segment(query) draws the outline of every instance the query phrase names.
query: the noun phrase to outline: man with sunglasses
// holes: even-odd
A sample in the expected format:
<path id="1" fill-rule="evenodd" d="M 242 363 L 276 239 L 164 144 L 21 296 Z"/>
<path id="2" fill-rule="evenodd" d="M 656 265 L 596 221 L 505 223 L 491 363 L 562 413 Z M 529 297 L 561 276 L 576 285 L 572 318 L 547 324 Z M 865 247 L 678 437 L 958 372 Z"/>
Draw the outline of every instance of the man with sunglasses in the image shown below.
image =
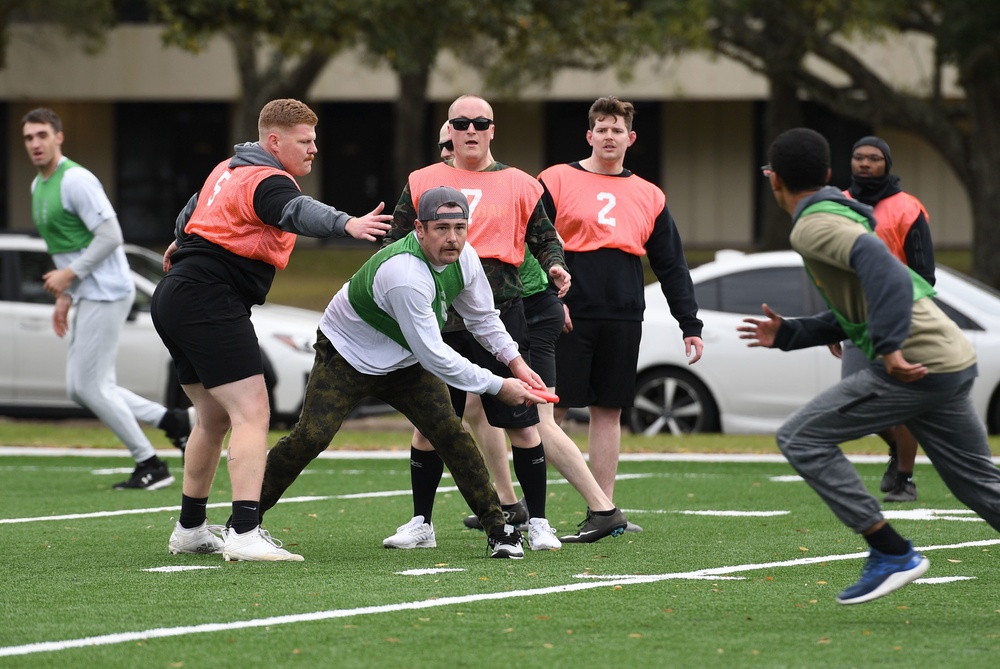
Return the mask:
<path id="1" fill-rule="evenodd" d="M 935 282 L 935 258 L 926 209 L 918 199 L 900 188 L 898 175 L 891 174 L 892 157 L 889 145 L 881 137 L 867 136 L 857 141 L 852 148 L 851 165 L 852 177 L 851 184 L 844 194 L 853 199 L 873 207 L 876 223 L 875 232 L 895 256 L 933 286 Z M 889 447 L 890 459 L 880 485 L 886 502 L 916 502 L 917 494 L 913 473 L 918 443 L 905 425 L 898 425 L 878 433 Z M 848 341 L 841 345 L 830 346 L 836 356 L 841 351 L 842 365 L 842 376 L 848 376 L 867 366 L 867 359 L 860 349 Z"/>
<path id="2" fill-rule="evenodd" d="M 439 132 L 439 140 L 437 146 L 440 153 L 440 159 L 443 161 L 451 160 L 454 156 L 454 144 L 450 136 L 450 129 L 448 121 L 445 121 Z"/>
<path id="3" fill-rule="evenodd" d="M 625 153 L 637 138 L 632 126 L 634 105 L 610 96 L 597 99 L 590 108 L 586 139 L 593 149 L 590 156 L 580 161 L 549 167 L 538 176 L 545 190 L 542 203 L 564 242 L 568 265 L 580 281 L 565 301 L 571 320 L 556 346 L 556 374 L 560 403 L 555 409 L 556 420 L 562 420 L 569 407 L 589 407 L 589 464 L 606 497 L 612 501 L 620 451 L 622 409 L 633 406 L 635 377 L 645 302 L 642 257 L 647 256 L 680 329 L 689 365 L 699 361 L 703 350 L 702 327 L 681 240 L 661 189 L 624 168 Z M 591 508 L 577 535 L 562 536 L 564 542 L 582 542 L 608 520 Z M 639 532 L 641 527 L 629 522 L 626 531 Z"/>
<path id="4" fill-rule="evenodd" d="M 441 185 L 457 188 L 469 198 L 470 213 L 468 241 L 480 258 L 493 293 L 494 303 L 505 326 L 522 351 L 528 350 L 529 337 L 521 298 L 523 287 L 518 271 L 527 251 L 534 255 L 563 296 L 571 284 L 560 241 L 540 202 L 542 190 L 537 180 L 522 171 L 495 161 L 489 148 L 495 132 L 492 109 L 487 100 L 467 94 L 455 100 L 449 108 L 448 135 L 453 144 L 454 156 L 450 162 L 439 162 L 411 173 L 394 212 L 392 226 L 383 243 L 388 244 L 406 236 L 413 228 L 421 195 Z M 546 463 L 544 449 L 536 427 L 539 421 L 536 406 L 507 406 L 490 396 L 483 396 L 483 404 L 491 425 L 505 429 L 513 447 L 515 472 L 522 487 L 529 512 L 529 545 L 533 550 L 558 549 L 561 545 L 545 518 L 546 488 Z M 434 496 L 443 472 L 443 462 L 420 431 L 415 431 L 411 452 L 411 482 L 413 489 L 414 517 L 382 542 L 387 548 L 411 548 L 435 545 L 431 518 Z M 461 323 L 450 317 L 444 333 L 445 341 L 466 358 L 504 378 L 511 373 L 483 349 Z M 463 416 L 467 392 L 451 387 L 452 400 L 456 413 Z M 509 514 L 513 503 L 503 505 Z"/>

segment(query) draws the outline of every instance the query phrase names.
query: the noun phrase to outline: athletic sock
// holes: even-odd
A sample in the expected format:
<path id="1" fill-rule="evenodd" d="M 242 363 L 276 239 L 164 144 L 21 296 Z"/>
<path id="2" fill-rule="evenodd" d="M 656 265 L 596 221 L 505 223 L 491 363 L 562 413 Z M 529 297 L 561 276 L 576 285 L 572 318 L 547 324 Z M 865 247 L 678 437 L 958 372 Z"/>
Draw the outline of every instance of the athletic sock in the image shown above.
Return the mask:
<path id="1" fill-rule="evenodd" d="M 898 471 L 897 476 L 897 485 L 901 485 L 907 483 L 912 483 L 913 476 L 913 472 L 908 472 Z"/>
<path id="2" fill-rule="evenodd" d="M 413 497 L 414 516 L 423 516 L 425 524 L 431 522 L 435 495 L 443 474 L 444 464 L 436 451 L 421 451 L 411 446 L 410 460 L 411 485 Z"/>
<path id="3" fill-rule="evenodd" d="M 141 461 L 137 461 L 137 466 L 141 468 L 145 468 L 158 467 L 162 465 L 162 461 L 158 457 L 157 455 L 153 455 L 153 456 L 145 460 Z"/>
<path id="4" fill-rule="evenodd" d="M 545 518 L 546 508 L 546 488 L 547 484 L 546 463 L 543 445 L 541 443 L 534 447 L 528 448 L 512 448 L 513 467 L 516 477 L 521 486 L 525 501 L 529 511 L 529 517 Z"/>
<path id="5" fill-rule="evenodd" d="M 591 511 L 592 514 L 600 516 L 610 516 L 614 514 L 618 510 L 617 507 L 613 507 L 611 510 L 603 511 Z"/>
<path id="6" fill-rule="evenodd" d="M 180 526 L 186 529 L 191 529 L 197 527 L 207 520 L 207 506 L 208 498 L 194 498 L 182 494 L 182 503 L 179 520 Z"/>
<path id="7" fill-rule="evenodd" d="M 898 556 L 906 554 L 911 549 L 907 541 L 892 528 L 887 522 L 882 528 L 870 534 L 864 535 L 864 538 L 871 547 L 885 554 Z"/>
<path id="8" fill-rule="evenodd" d="M 237 534 L 244 534 L 256 528 L 260 525 L 260 503 L 256 500 L 233 500 L 232 505 L 231 527 Z"/>

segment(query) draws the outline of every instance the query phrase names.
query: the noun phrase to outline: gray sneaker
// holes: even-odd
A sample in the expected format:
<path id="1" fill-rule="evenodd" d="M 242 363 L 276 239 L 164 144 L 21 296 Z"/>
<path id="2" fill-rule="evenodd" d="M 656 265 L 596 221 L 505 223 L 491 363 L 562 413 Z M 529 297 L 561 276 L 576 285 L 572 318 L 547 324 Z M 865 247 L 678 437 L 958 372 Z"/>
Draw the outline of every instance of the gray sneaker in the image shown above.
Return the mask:
<path id="1" fill-rule="evenodd" d="M 621 536 L 626 530 L 628 521 L 619 509 L 615 508 L 611 515 L 598 515 L 588 509 L 587 518 L 579 524 L 579 528 L 576 534 L 564 536 L 559 539 L 564 543 L 591 543 L 599 540 L 607 536 Z"/>
<path id="2" fill-rule="evenodd" d="M 524 499 L 522 498 L 509 508 L 503 511 L 506 523 L 510 524 L 521 531 L 526 531 L 529 518 L 528 511 Z M 477 515 L 470 515 L 463 519 L 464 525 L 470 529 L 484 530 Z"/>
<path id="3" fill-rule="evenodd" d="M 917 490 L 914 482 L 911 480 L 901 481 L 884 497 L 884 502 L 912 502 L 917 500 Z"/>
<path id="4" fill-rule="evenodd" d="M 895 489 L 898 476 L 898 461 L 895 451 L 890 451 L 890 458 L 880 483 L 880 488 L 881 492 L 889 493 Z"/>

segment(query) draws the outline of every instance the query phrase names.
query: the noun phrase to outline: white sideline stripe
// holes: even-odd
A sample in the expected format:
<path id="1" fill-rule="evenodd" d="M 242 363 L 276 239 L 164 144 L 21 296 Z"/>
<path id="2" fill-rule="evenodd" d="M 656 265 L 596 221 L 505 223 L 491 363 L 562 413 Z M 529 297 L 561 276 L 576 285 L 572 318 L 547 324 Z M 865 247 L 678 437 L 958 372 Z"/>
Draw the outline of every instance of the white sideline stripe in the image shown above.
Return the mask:
<path id="1" fill-rule="evenodd" d="M 951 577 L 937 577 L 916 579 L 913 583 L 922 584 L 938 584 L 955 582 L 967 580 L 975 580 L 977 577 L 963 576 L 953 576 Z"/>
<path id="2" fill-rule="evenodd" d="M 155 507 L 96 512 L 25 518 L 0 518 L 0 525 L 55 520 L 72 520 L 143 514 L 170 511 L 180 511 L 180 505 L 171 506 Z M 279 500 L 278 504 L 322 501 L 337 499 L 356 499 L 376 497 L 386 497 L 412 495 L 412 490 L 383 491 L 325 496 L 306 496 L 286 498 Z M 231 508 L 231 502 L 208 503 L 207 508 Z M 438 491 L 453 492 L 458 490 L 456 486 L 438 488 Z"/>
<path id="3" fill-rule="evenodd" d="M 742 517 L 769 517 L 786 515 L 791 512 L 785 510 L 763 511 L 718 510 L 654 510 L 632 509 L 621 509 L 624 514 L 673 514 L 703 516 Z"/>
<path id="4" fill-rule="evenodd" d="M 260 619 L 153 629 L 55 641 L 40 642 L 15 646 L 0 647 L 0 657 L 16 656 L 78 648 L 113 645 L 127 642 L 187 635 L 263 627 L 411 610 L 421 610 L 463 604 L 545 595 L 669 580 L 727 576 L 732 573 L 864 558 L 868 553 L 852 553 L 765 563 L 703 569 L 687 572 L 640 576 L 614 577 L 610 580 L 594 581 L 534 589 L 449 597 L 427 600 L 271 617 Z M 999 539 L 918 548 L 922 551 L 984 546 L 1000 544 Z"/>
<path id="5" fill-rule="evenodd" d="M 788 463 L 782 454 L 726 453 L 621 453 L 620 461 L 642 462 L 653 461 L 676 462 L 758 463 Z M 38 447 L 8 446 L 0 445 L 0 456 L 59 456 L 102 457 L 131 457 L 127 449 L 54 448 Z M 319 459 L 348 460 L 352 459 L 409 460 L 409 450 L 328 450 L 318 455 Z M 848 454 L 848 460 L 854 463 L 885 463 L 886 455 Z M 180 453 L 177 449 L 157 451 L 157 455 L 161 457 L 180 458 Z M 925 455 L 917 455 L 916 464 L 931 464 Z M 994 463 L 1000 465 L 1000 456 L 994 456 Z"/>

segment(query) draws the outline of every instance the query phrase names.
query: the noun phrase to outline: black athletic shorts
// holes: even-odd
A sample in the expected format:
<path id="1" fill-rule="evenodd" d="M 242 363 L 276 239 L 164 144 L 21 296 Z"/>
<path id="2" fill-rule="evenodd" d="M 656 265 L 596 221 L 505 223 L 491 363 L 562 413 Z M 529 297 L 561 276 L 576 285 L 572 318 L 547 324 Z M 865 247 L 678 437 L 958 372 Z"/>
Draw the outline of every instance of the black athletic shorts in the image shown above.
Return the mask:
<path id="1" fill-rule="evenodd" d="M 151 316 L 155 328 L 175 362 L 179 383 L 184 384 L 200 383 L 206 388 L 212 388 L 251 377 L 264 372 L 258 340 L 250 318 L 250 311 L 227 285 L 193 282 L 185 277 L 168 275 L 157 284 L 151 303 Z"/>
<path id="2" fill-rule="evenodd" d="M 560 398 L 559 406 L 572 407 L 598 406 L 612 408 L 631 408 L 634 403 L 636 369 L 642 326 L 641 321 L 585 319 L 573 319 L 573 331 L 562 334 L 556 344 L 557 392 Z"/>
<path id="3" fill-rule="evenodd" d="M 556 341 L 560 337 L 565 319 L 564 306 L 553 290 L 546 290 L 527 297 L 523 299 L 526 320 L 530 342 L 528 361 L 532 369 L 538 373 L 547 387 L 555 387 L 557 378 L 555 356 Z"/>
<path id="4" fill-rule="evenodd" d="M 494 395 L 486 393 L 480 396 L 489 424 L 500 428 L 519 428 L 537 425 L 539 421 L 536 405 L 528 406 L 523 405 L 511 406 L 503 403 Z M 443 332 L 444 341 L 456 351 L 472 362 L 504 378 L 512 377 L 509 368 L 477 342 L 471 333 L 466 330 Z M 513 300 L 500 317 L 507 331 L 517 344 L 522 355 L 528 361 L 529 338 L 522 300 Z M 448 386 L 457 416 L 463 417 L 467 393 Z"/>

